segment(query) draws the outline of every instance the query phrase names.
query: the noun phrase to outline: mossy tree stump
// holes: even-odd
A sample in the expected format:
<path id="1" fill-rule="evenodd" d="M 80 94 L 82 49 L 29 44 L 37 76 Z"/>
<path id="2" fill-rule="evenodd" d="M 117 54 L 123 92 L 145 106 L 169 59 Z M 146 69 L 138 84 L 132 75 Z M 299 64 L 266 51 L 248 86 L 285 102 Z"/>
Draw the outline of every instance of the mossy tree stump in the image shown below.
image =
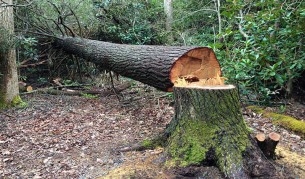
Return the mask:
<path id="1" fill-rule="evenodd" d="M 237 89 L 232 85 L 224 85 L 220 86 L 204 86 L 200 87 L 196 86 L 178 87 L 173 87 L 175 103 L 175 116 L 167 128 L 167 132 L 169 136 L 168 140 L 168 144 L 166 148 L 169 158 L 166 163 L 170 166 L 181 166 L 200 165 L 204 164 L 211 165 L 216 165 L 224 174 L 228 178 L 249 178 L 252 176 L 262 176 L 266 177 L 274 175 L 275 169 L 266 159 L 254 141 L 250 136 L 250 133 L 243 119 L 240 106 Z"/>

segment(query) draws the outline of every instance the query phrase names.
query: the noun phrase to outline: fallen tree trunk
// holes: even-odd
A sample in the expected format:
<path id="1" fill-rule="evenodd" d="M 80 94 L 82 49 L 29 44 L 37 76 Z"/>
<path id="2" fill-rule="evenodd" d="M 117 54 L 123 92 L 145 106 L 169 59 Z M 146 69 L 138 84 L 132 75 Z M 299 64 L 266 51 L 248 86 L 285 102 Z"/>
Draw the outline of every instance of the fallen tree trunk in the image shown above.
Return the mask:
<path id="1" fill-rule="evenodd" d="M 220 65 L 212 49 L 205 47 L 184 47 L 162 46 L 136 45 L 130 45 L 118 44 L 79 38 L 68 38 L 56 40 L 56 45 L 65 51 L 71 54 L 74 54 L 96 64 L 99 68 L 113 71 L 121 75 L 144 83 L 164 91 L 172 91 L 173 83 L 179 78 L 186 76 L 190 77 L 194 80 L 214 78 L 221 75 Z"/>
<path id="2" fill-rule="evenodd" d="M 262 177 L 269 178 L 276 175 L 275 168 L 266 158 L 260 150 L 255 141 L 252 139 L 242 116 L 237 89 L 232 85 L 225 85 L 223 86 L 206 86 L 200 87 L 196 86 L 180 87 L 174 87 L 175 111 L 175 116 L 167 128 L 167 133 L 168 137 L 166 150 L 169 156 L 167 163 L 171 166 L 210 165 L 215 165 L 224 173 L 226 178 L 232 178 L 241 179 L 255 177 Z"/>

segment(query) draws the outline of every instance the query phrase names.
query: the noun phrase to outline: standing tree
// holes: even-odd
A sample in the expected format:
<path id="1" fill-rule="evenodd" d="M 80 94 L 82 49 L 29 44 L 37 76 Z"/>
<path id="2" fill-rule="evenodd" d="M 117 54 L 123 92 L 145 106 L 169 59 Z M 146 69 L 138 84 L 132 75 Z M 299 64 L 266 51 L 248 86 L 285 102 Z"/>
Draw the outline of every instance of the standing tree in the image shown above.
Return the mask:
<path id="1" fill-rule="evenodd" d="M 16 64 L 16 55 L 14 47 L 13 48 L 14 42 L 13 36 L 14 32 L 14 28 L 13 5 L 13 0 L 2 0 L 0 3 L 0 37 L 1 35 L 0 42 L 0 108 L 7 107 L 16 104 L 18 104 L 21 100 L 19 96 L 18 81 L 17 69 Z"/>
<path id="2" fill-rule="evenodd" d="M 169 34 L 169 37 L 168 40 L 170 44 L 173 40 L 173 36 L 171 30 L 172 32 L 173 16 L 173 0 L 164 0 L 164 9 L 166 16 L 166 30 Z"/>

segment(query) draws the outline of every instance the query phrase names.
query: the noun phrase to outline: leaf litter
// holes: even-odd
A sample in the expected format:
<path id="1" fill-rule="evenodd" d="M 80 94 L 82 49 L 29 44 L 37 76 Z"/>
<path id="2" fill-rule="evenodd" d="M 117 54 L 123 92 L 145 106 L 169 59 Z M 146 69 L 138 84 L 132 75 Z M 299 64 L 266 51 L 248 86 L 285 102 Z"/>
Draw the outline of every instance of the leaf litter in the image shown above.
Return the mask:
<path id="1" fill-rule="evenodd" d="M 129 164 L 139 159 L 149 158 L 153 155 L 163 155 L 158 151 L 151 151 L 122 153 L 114 152 L 115 149 L 129 144 L 133 144 L 162 133 L 174 114 L 171 96 L 137 82 L 137 85 L 123 92 L 120 102 L 114 95 L 96 99 L 92 99 L 76 96 L 53 95 L 43 94 L 28 94 L 22 97 L 28 103 L 28 107 L 21 109 L 16 108 L 0 112 L 0 154 L 1 158 L 0 165 L 0 177 L 11 178 L 96 178 L 105 176 L 125 163 Z M 287 147 L 293 152 L 305 156 L 305 142 L 304 138 L 271 124 L 271 122 L 250 111 L 244 111 L 244 118 L 255 133 L 262 132 L 267 133 L 278 132 L 283 136 L 279 146 Z M 163 171 L 154 172 L 154 177 L 158 173 L 162 176 L 166 176 Z M 282 163 L 282 167 L 293 167 Z M 173 171 L 167 175 L 173 177 Z M 301 167 L 300 172 L 305 169 Z"/>

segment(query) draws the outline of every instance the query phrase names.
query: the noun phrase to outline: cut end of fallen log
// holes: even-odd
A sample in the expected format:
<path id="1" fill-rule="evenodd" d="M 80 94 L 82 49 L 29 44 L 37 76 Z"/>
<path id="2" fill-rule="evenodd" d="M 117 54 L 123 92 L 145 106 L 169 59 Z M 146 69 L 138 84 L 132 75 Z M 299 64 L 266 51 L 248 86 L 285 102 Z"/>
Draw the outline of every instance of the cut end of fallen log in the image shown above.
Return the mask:
<path id="1" fill-rule="evenodd" d="M 22 92 L 29 92 L 33 91 L 33 87 L 29 85 L 27 85 L 27 83 L 20 81 L 18 82 L 19 86 L 19 91 Z"/>
<path id="2" fill-rule="evenodd" d="M 33 87 L 31 86 L 27 86 L 26 91 L 26 92 L 30 92 L 33 91 Z"/>
<path id="3" fill-rule="evenodd" d="M 174 46 L 163 46 L 141 45 L 116 44 L 107 42 L 71 37 L 67 37 L 63 39 L 57 40 L 53 43 L 68 53 L 76 55 L 89 61 L 97 65 L 102 70 L 109 70 L 121 75 L 144 83 L 163 91 L 172 91 L 173 86 L 207 86 L 224 85 L 225 78 L 222 77 L 221 68 L 213 49 L 206 47 Z"/>
<path id="4" fill-rule="evenodd" d="M 170 74 L 170 79 L 172 83 L 173 83 L 175 87 L 193 87 L 212 86 L 219 85 L 224 86 L 225 77 L 221 77 L 221 68 L 215 54 L 212 49 L 205 47 L 199 47 L 201 48 L 196 48 L 189 51 L 185 54 L 177 59 L 173 65 Z M 171 89 L 168 90 L 171 91 Z"/>

